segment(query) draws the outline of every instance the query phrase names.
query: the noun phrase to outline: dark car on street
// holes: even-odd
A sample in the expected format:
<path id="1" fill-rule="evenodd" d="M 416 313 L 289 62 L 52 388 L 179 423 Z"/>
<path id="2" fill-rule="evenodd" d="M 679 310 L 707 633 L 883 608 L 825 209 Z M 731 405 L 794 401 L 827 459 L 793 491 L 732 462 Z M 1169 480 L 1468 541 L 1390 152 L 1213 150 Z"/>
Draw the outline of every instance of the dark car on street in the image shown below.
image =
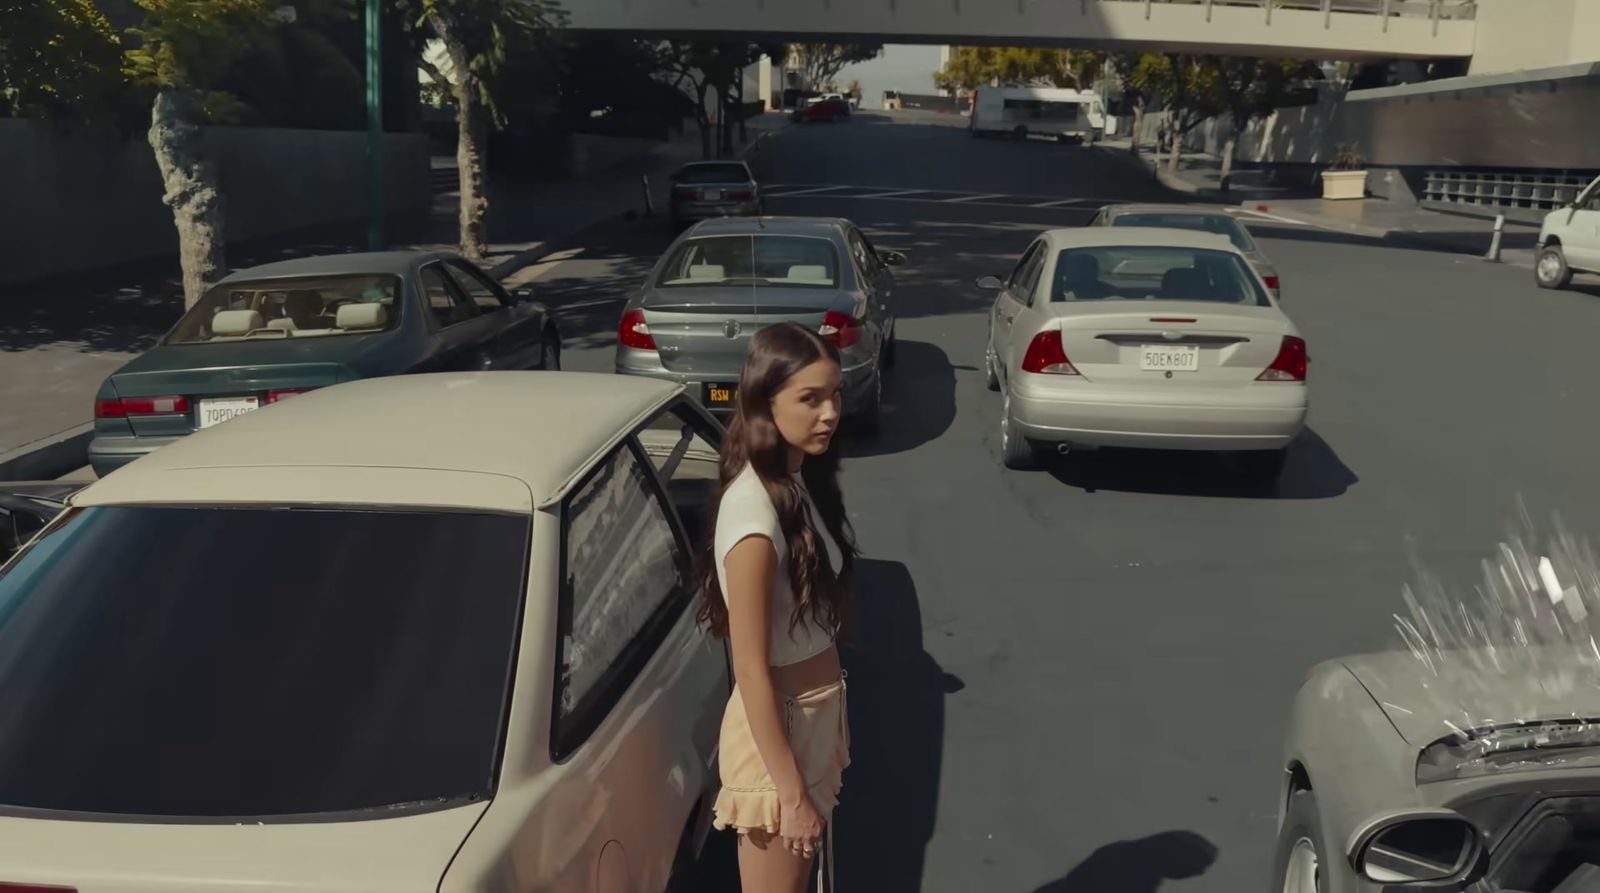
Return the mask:
<path id="1" fill-rule="evenodd" d="M 901 252 L 876 249 L 864 233 L 848 220 L 833 218 L 763 217 L 706 221 L 696 225 L 670 246 L 637 295 L 624 306 L 620 324 L 615 368 L 619 374 L 647 376 L 680 383 L 710 411 L 726 416 L 736 408 L 736 387 L 752 335 L 767 325 L 790 320 L 817 331 L 840 349 L 844 385 L 843 409 L 847 422 L 869 433 L 879 422 L 884 370 L 893 364 L 895 341 L 895 278 L 890 268 L 907 261 Z"/>
<path id="2" fill-rule="evenodd" d="M 53 481 L 0 481 L 0 565 L 2 565 L 65 507 L 68 498 L 84 486 L 87 482 Z"/>
<path id="3" fill-rule="evenodd" d="M 680 228 L 698 220 L 731 216 L 758 216 L 764 212 L 760 186 L 750 168 L 742 161 L 713 161 L 690 163 L 674 174 L 669 214 L 673 228 Z"/>
<path id="4" fill-rule="evenodd" d="M 798 108 L 792 116 L 792 120 L 797 123 L 820 122 L 818 121 L 834 122 L 849 118 L 851 114 L 850 105 L 843 99 L 823 99 Z"/>
<path id="5" fill-rule="evenodd" d="M 88 451 L 91 467 L 102 476 L 176 439 L 309 390 L 351 380 L 419 372 L 559 368 L 561 341 L 555 322 L 526 288 L 509 292 L 471 262 L 450 252 L 380 252 L 309 257 L 234 271 L 207 291 L 157 346 L 123 366 L 103 382 L 95 400 L 95 434 Z"/>

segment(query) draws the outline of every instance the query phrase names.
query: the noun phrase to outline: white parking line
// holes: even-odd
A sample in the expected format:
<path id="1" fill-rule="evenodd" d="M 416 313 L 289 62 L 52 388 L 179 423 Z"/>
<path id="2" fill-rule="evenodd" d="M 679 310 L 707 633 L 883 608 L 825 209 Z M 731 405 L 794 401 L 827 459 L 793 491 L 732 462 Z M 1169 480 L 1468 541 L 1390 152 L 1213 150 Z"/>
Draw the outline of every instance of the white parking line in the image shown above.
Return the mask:
<path id="1" fill-rule="evenodd" d="M 1300 226 L 1311 226 L 1311 224 L 1298 220 L 1252 209 L 1240 208 L 1236 209 L 1231 209 L 1237 214 L 1248 214 L 1253 216 L 1272 220 L 1278 222 Z"/>
<path id="2" fill-rule="evenodd" d="M 940 200 L 944 203 L 986 202 L 991 199 L 1004 197 L 1007 194 L 979 194 L 950 199 Z"/>
<path id="3" fill-rule="evenodd" d="M 853 187 L 838 185 L 827 186 L 810 188 L 776 194 L 770 196 L 775 198 L 822 193 L 843 189 L 848 189 Z M 777 187 L 768 187 L 769 195 L 771 194 L 770 190 Z"/>

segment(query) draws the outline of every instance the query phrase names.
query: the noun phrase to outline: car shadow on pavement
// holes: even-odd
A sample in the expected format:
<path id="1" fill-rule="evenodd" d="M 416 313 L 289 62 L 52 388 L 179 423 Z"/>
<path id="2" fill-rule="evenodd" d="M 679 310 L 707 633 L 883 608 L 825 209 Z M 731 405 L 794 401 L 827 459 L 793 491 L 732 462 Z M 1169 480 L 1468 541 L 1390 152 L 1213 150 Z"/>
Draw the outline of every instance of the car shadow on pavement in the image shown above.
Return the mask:
<path id="1" fill-rule="evenodd" d="M 673 239 L 666 222 L 658 217 L 629 221 L 615 220 L 595 228 L 577 240 L 582 252 L 563 264 L 570 274 L 546 277 L 530 283 L 536 300 L 551 308 L 560 328 L 565 351 L 614 346 L 621 309 L 628 298 L 641 286 L 657 258 Z"/>
<path id="2" fill-rule="evenodd" d="M 956 418 L 956 370 L 943 350 L 932 343 L 897 339 L 895 367 L 884 372 L 884 402 L 878 432 L 874 434 L 848 434 L 840 444 L 845 458 L 877 456 L 906 452 L 937 439 L 951 428 Z"/>
<path id="3" fill-rule="evenodd" d="M 1047 467 L 1050 474 L 1062 483 L 1089 493 L 1104 491 L 1225 498 L 1284 499 L 1326 499 L 1342 495 L 1360 480 L 1321 436 L 1308 427 L 1293 444 L 1285 468 L 1276 484 L 1252 483 L 1233 462 L 1233 457 L 1217 453 L 1161 450 L 1103 449 L 1050 457 Z"/>
<path id="4" fill-rule="evenodd" d="M 902 563 L 867 559 L 857 563 L 855 590 L 871 596 L 858 599 L 853 632 L 840 645 L 847 676 L 851 766 L 845 773 L 841 802 L 835 814 L 836 877 L 841 889 L 909 893 L 921 890 L 926 850 L 934 830 L 939 797 L 947 697 L 965 687 L 960 679 L 944 671 L 923 648 L 921 609 L 915 583 L 908 568 Z"/>
<path id="5" fill-rule="evenodd" d="M 1215 861 L 1218 851 L 1217 847 L 1201 835 L 1187 831 L 1167 831 L 1137 840 L 1116 842 L 1102 846 L 1064 877 L 1037 888 L 1033 893 L 1157 893 L 1164 881 L 1193 878 L 1202 875 Z"/>

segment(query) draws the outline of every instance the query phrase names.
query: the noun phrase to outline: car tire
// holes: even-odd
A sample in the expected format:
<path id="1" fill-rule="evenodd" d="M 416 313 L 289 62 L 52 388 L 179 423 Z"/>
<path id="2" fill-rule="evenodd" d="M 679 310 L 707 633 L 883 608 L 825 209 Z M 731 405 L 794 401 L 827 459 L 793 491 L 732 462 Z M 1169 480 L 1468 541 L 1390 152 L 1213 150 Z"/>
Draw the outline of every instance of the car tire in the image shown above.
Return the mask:
<path id="1" fill-rule="evenodd" d="M 993 349 L 992 342 L 985 348 L 985 384 L 987 389 L 994 392 L 1000 391 L 1001 384 L 996 365 L 996 359 Z"/>
<path id="2" fill-rule="evenodd" d="M 884 346 L 880 363 L 880 368 L 886 370 L 894 367 L 897 357 L 897 337 L 891 327 L 890 337 L 886 341 Z"/>
<path id="3" fill-rule="evenodd" d="M 855 433 L 869 436 L 877 434 L 881 428 L 883 375 L 881 369 L 874 371 L 872 384 L 864 401 L 851 419 L 852 427 Z"/>
<path id="4" fill-rule="evenodd" d="M 1548 289 L 1559 289 L 1567 287 L 1571 282 L 1573 274 L 1564 257 L 1564 253 L 1559 245 L 1550 245 L 1541 250 L 1536 260 L 1535 271 L 1536 282 L 1540 287 Z"/>
<path id="5" fill-rule="evenodd" d="M 1017 140 L 1026 140 L 1029 134 L 1027 128 L 1019 125 L 1012 130 L 1012 137 Z"/>
<path id="6" fill-rule="evenodd" d="M 1010 398 L 1008 392 L 1002 401 L 1000 450 L 1002 465 L 1006 468 L 1014 470 L 1031 470 L 1038 466 L 1039 452 L 1037 445 L 1023 436 L 1010 411 Z"/>
<path id="7" fill-rule="evenodd" d="M 1292 792 L 1278 838 L 1274 862 L 1274 878 L 1281 893 L 1325 893 L 1328 887 L 1321 870 L 1322 859 L 1320 817 L 1317 810 L 1314 794 L 1311 790 L 1298 789 Z"/>
<path id="8" fill-rule="evenodd" d="M 541 356 L 540 362 L 536 369 L 544 371 L 560 371 L 561 342 L 557 331 L 552 328 L 546 328 L 541 338 Z"/>
<path id="9" fill-rule="evenodd" d="M 1252 483 L 1263 486 L 1275 485 L 1282 473 L 1288 456 L 1288 449 L 1276 449 L 1274 450 L 1248 451 L 1239 453 L 1236 458 L 1245 477 Z"/>

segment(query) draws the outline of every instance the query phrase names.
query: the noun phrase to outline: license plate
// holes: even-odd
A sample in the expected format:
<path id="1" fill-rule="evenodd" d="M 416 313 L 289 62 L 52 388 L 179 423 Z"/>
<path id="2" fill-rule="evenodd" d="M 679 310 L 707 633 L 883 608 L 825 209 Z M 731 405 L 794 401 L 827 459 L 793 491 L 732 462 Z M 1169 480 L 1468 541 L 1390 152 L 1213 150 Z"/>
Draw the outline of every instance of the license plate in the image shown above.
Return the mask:
<path id="1" fill-rule="evenodd" d="M 705 392 L 705 404 L 712 407 L 721 406 L 732 407 L 737 399 L 737 389 L 735 385 L 729 384 L 707 384 Z"/>
<path id="2" fill-rule="evenodd" d="M 703 191 L 703 200 L 708 201 L 720 201 L 723 196 L 723 191 L 713 189 Z"/>
<path id="3" fill-rule="evenodd" d="M 1193 372 L 1198 370 L 1200 354 L 1198 346 L 1190 345 L 1151 345 L 1140 347 L 1140 369 L 1146 371 L 1172 371 Z"/>
<path id="4" fill-rule="evenodd" d="M 217 398 L 200 400 L 198 405 L 197 426 L 200 429 L 208 428 L 259 408 L 259 397 L 239 397 L 237 398 Z"/>

